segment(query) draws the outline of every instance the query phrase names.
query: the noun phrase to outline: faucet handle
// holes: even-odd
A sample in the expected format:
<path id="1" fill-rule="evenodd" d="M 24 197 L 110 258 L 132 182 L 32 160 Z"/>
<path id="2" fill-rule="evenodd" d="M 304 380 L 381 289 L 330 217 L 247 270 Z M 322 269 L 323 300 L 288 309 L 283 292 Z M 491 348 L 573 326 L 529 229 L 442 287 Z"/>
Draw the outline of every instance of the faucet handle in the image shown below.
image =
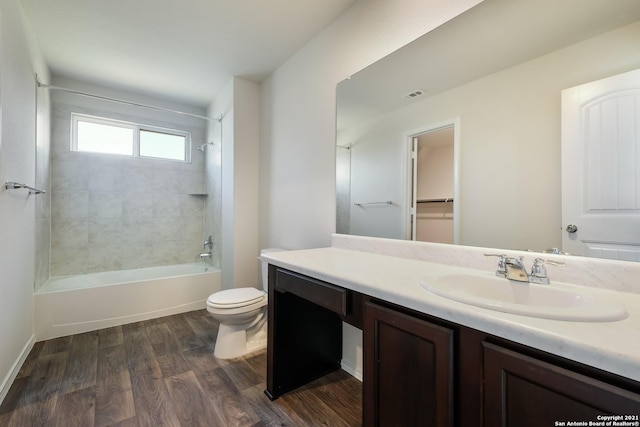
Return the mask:
<path id="1" fill-rule="evenodd" d="M 484 256 L 489 257 L 500 257 L 502 259 L 506 259 L 507 257 L 507 255 L 505 254 L 497 254 L 485 253 Z"/>
<path id="2" fill-rule="evenodd" d="M 499 257 L 498 264 L 495 275 L 501 277 L 506 277 L 507 273 L 506 268 L 506 263 L 508 258 L 506 254 L 484 254 L 484 256 L 491 257 Z"/>
<path id="3" fill-rule="evenodd" d="M 539 284 L 548 284 L 550 283 L 545 265 L 546 264 L 557 266 L 565 265 L 563 262 L 547 260 L 540 258 L 536 258 L 532 267 L 531 272 L 531 282 Z"/>
<path id="4" fill-rule="evenodd" d="M 564 262 L 558 261 L 547 260 L 542 258 L 535 258 L 533 267 L 539 266 L 541 267 L 547 264 L 557 266 L 561 266 L 565 264 Z"/>

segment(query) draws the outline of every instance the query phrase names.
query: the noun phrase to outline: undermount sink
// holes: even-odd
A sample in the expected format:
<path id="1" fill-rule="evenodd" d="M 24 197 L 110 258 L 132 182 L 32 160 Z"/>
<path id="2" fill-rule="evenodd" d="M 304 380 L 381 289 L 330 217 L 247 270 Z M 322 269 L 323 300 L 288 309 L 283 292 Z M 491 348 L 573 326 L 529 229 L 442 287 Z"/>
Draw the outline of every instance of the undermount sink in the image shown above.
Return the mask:
<path id="1" fill-rule="evenodd" d="M 595 322 L 617 321 L 626 318 L 628 314 L 624 306 L 604 298 L 596 297 L 580 291 L 568 288 L 559 288 L 552 285 L 540 285 L 517 282 L 494 276 L 478 274 L 447 274 L 449 275 L 431 276 L 424 277 L 419 283 L 421 287 L 435 294 L 452 300 L 497 311 L 541 318 L 560 320 Z"/>

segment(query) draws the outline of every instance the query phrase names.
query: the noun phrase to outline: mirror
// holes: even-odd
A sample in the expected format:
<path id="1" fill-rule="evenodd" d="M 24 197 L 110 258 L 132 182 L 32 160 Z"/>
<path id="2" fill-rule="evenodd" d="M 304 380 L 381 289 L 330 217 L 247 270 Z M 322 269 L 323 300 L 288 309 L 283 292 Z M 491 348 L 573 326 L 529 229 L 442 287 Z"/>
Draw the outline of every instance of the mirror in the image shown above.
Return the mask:
<path id="1" fill-rule="evenodd" d="M 337 232 L 400 239 L 410 238 L 411 171 L 408 136 L 440 123 L 455 122 L 459 125 L 458 143 L 455 149 L 455 196 L 453 213 L 458 244 L 498 248 L 540 250 L 561 247 L 563 228 L 561 217 L 561 90 L 640 67 L 640 3 L 635 0 L 538 0 L 534 1 L 486 0 L 473 8 L 338 84 L 337 91 L 337 141 L 336 158 Z M 365 206 L 353 204 L 362 202 L 386 202 Z"/>

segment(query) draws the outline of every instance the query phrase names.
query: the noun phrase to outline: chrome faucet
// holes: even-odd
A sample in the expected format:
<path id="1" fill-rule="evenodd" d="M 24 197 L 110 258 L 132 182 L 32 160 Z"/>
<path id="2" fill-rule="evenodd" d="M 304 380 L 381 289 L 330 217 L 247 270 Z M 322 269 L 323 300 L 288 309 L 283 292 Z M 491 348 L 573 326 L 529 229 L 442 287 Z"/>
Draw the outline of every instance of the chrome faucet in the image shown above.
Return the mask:
<path id="1" fill-rule="evenodd" d="M 199 254 L 199 258 L 201 261 L 207 258 L 212 259 L 213 245 L 213 240 L 211 234 L 205 242 L 204 240 L 203 247 L 203 252 Z"/>
<path id="2" fill-rule="evenodd" d="M 546 264 L 557 266 L 565 265 L 562 262 L 546 260 L 541 258 L 536 258 L 532 267 L 530 277 L 530 282 L 537 284 L 549 284 L 550 282 L 545 265 Z"/>
<path id="3" fill-rule="evenodd" d="M 203 247 L 204 248 L 206 249 L 208 247 L 210 251 L 213 249 L 213 242 L 212 237 L 213 236 L 209 235 L 207 240 L 204 242 Z"/>
<path id="4" fill-rule="evenodd" d="M 485 256 L 495 256 L 499 257 L 498 265 L 496 271 L 496 276 L 506 278 L 510 280 L 527 283 L 546 284 L 550 283 L 545 266 L 547 264 L 559 266 L 565 263 L 555 261 L 545 260 L 541 258 L 536 258 L 529 275 L 523 262 L 523 257 L 509 257 L 503 254 L 485 254 Z"/>
<path id="5" fill-rule="evenodd" d="M 506 279 L 522 282 L 530 282 L 529 276 L 523 263 L 523 257 L 515 258 L 511 257 L 507 257 L 505 261 Z"/>

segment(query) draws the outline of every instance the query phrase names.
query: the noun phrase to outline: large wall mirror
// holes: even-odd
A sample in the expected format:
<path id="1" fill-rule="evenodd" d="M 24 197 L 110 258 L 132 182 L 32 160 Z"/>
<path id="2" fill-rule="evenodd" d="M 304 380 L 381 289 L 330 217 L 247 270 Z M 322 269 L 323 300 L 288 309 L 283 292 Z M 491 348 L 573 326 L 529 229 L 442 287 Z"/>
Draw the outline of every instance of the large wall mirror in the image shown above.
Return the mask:
<path id="1" fill-rule="evenodd" d="M 453 128 L 452 147 L 438 162 L 445 164 L 451 189 L 428 200 L 431 219 L 438 219 L 449 228 L 450 242 L 464 245 L 540 251 L 562 247 L 567 225 L 562 220 L 561 93 L 566 89 L 640 68 L 640 2 L 636 0 L 539 0 L 533 1 L 485 0 L 473 8 L 338 84 L 337 91 L 337 146 L 336 151 L 337 233 L 411 240 L 416 234 L 411 215 L 416 216 L 415 181 L 412 163 L 412 139 L 434 129 Z"/>

